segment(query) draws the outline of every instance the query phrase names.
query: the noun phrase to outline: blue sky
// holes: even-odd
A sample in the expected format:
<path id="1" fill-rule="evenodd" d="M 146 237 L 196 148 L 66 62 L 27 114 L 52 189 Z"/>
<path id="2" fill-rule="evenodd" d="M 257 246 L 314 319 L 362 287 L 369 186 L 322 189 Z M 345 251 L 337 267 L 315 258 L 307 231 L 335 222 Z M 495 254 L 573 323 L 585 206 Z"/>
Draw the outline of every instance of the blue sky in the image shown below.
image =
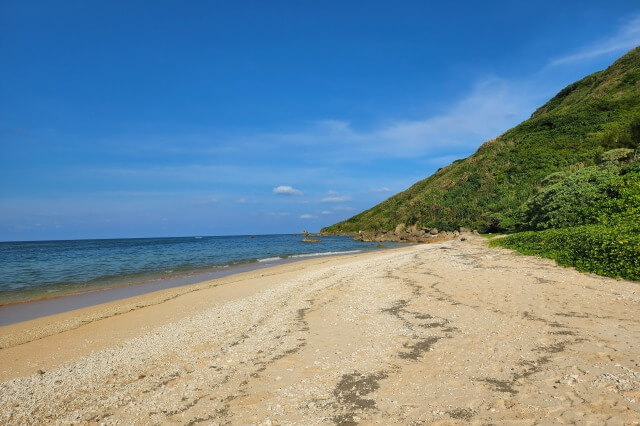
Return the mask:
<path id="1" fill-rule="evenodd" d="M 206 1 L 48 2 L 3 0 L 0 4 L 0 240 L 15 240 L 268 233 L 283 233 L 316 230 L 370 207 L 457 159 L 470 155 L 481 144 L 527 118 L 533 110 L 567 84 L 606 66 L 640 42 L 640 3 L 633 1 L 454 2 L 451 6 L 444 2 L 308 1 Z"/>

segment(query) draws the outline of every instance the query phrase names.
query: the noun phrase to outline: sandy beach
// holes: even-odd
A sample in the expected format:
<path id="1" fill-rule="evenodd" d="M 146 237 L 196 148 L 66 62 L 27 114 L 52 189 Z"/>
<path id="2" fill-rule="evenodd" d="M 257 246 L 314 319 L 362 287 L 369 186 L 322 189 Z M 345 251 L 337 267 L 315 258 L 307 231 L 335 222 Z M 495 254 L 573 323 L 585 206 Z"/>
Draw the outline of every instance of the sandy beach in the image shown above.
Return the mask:
<path id="1" fill-rule="evenodd" d="M 555 266 L 553 262 L 486 247 L 486 239 L 471 236 L 465 241 L 457 240 L 368 253 L 307 260 L 244 273 L 0 327 L 0 424 L 82 423 L 129 424 L 391 424 L 521 423 L 640 424 L 640 283 L 605 278 Z"/>

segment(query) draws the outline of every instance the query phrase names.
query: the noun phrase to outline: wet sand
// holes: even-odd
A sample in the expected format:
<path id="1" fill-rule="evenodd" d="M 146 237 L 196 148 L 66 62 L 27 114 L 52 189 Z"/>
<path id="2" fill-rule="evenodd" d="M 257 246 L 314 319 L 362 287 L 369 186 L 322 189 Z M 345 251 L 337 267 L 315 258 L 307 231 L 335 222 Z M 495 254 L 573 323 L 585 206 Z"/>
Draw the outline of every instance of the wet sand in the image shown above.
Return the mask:
<path id="1" fill-rule="evenodd" d="M 489 249 L 480 236 L 467 239 L 370 253 L 308 260 L 148 294 L 11 325 L 0 328 L 0 424 L 87 423 L 273 424 L 508 423 L 583 423 L 640 424 L 640 284 L 604 278 L 555 266 L 551 261 L 516 255 L 502 249 Z"/>
<path id="2" fill-rule="evenodd" d="M 283 259 L 275 261 L 258 263 L 253 263 L 225 268 L 218 268 L 210 271 L 154 280 L 146 282 L 102 288 L 74 293 L 0 305 L 0 326 L 8 325 L 37 318 L 133 297 L 161 290 L 198 283 L 241 273 L 298 261 L 297 259 Z"/>

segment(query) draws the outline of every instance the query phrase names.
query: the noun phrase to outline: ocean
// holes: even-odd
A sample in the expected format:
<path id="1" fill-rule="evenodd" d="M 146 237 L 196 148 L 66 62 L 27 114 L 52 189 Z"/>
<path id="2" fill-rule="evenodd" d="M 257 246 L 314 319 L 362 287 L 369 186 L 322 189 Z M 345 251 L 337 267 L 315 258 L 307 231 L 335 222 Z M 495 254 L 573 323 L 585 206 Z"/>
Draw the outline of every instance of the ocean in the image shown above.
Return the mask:
<path id="1" fill-rule="evenodd" d="M 165 238 L 104 239 L 84 240 L 20 242 L 0 242 L 0 305 L 18 302 L 86 292 L 99 289 L 174 280 L 190 276 L 197 276 L 223 270 L 230 272 L 235 268 L 252 264 L 257 266 L 318 256 L 353 253 L 378 249 L 377 244 L 353 241 L 350 237 L 337 236 L 321 237 L 321 243 L 303 243 L 301 235 L 280 235 L 232 236 L 205 236 Z M 389 247 L 393 247 L 394 243 L 384 243 Z"/>

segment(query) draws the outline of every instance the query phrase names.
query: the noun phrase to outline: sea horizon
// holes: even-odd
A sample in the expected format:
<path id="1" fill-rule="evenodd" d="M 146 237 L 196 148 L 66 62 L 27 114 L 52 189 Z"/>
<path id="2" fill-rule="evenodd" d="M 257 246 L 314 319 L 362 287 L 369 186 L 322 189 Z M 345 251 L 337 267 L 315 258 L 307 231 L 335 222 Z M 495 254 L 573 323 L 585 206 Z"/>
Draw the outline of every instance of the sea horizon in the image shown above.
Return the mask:
<path id="1" fill-rule="evenodd" d="M 306 232 L 313 235 L 320 234 L 320 232 L 303 230 L 302 232 L 282 233 L 256 233 L 238 234 L 234 233 L 214 235 L 196 234 L 168 236 L 166 235 L 142 236 L 133 237 L 129 236 L 115 237 L 93 237 L 71 238 L 36 239 L 14 240 L 0 240 L 0 244 L 5 243 L 14 243 L 47 242 L 81 241 L 106 240 L 150 239 L 165 238 L 190 238 L 213 237 L 239 237 L 262 236 L 287 235 L 297 236 L 302 235 Z"/>

